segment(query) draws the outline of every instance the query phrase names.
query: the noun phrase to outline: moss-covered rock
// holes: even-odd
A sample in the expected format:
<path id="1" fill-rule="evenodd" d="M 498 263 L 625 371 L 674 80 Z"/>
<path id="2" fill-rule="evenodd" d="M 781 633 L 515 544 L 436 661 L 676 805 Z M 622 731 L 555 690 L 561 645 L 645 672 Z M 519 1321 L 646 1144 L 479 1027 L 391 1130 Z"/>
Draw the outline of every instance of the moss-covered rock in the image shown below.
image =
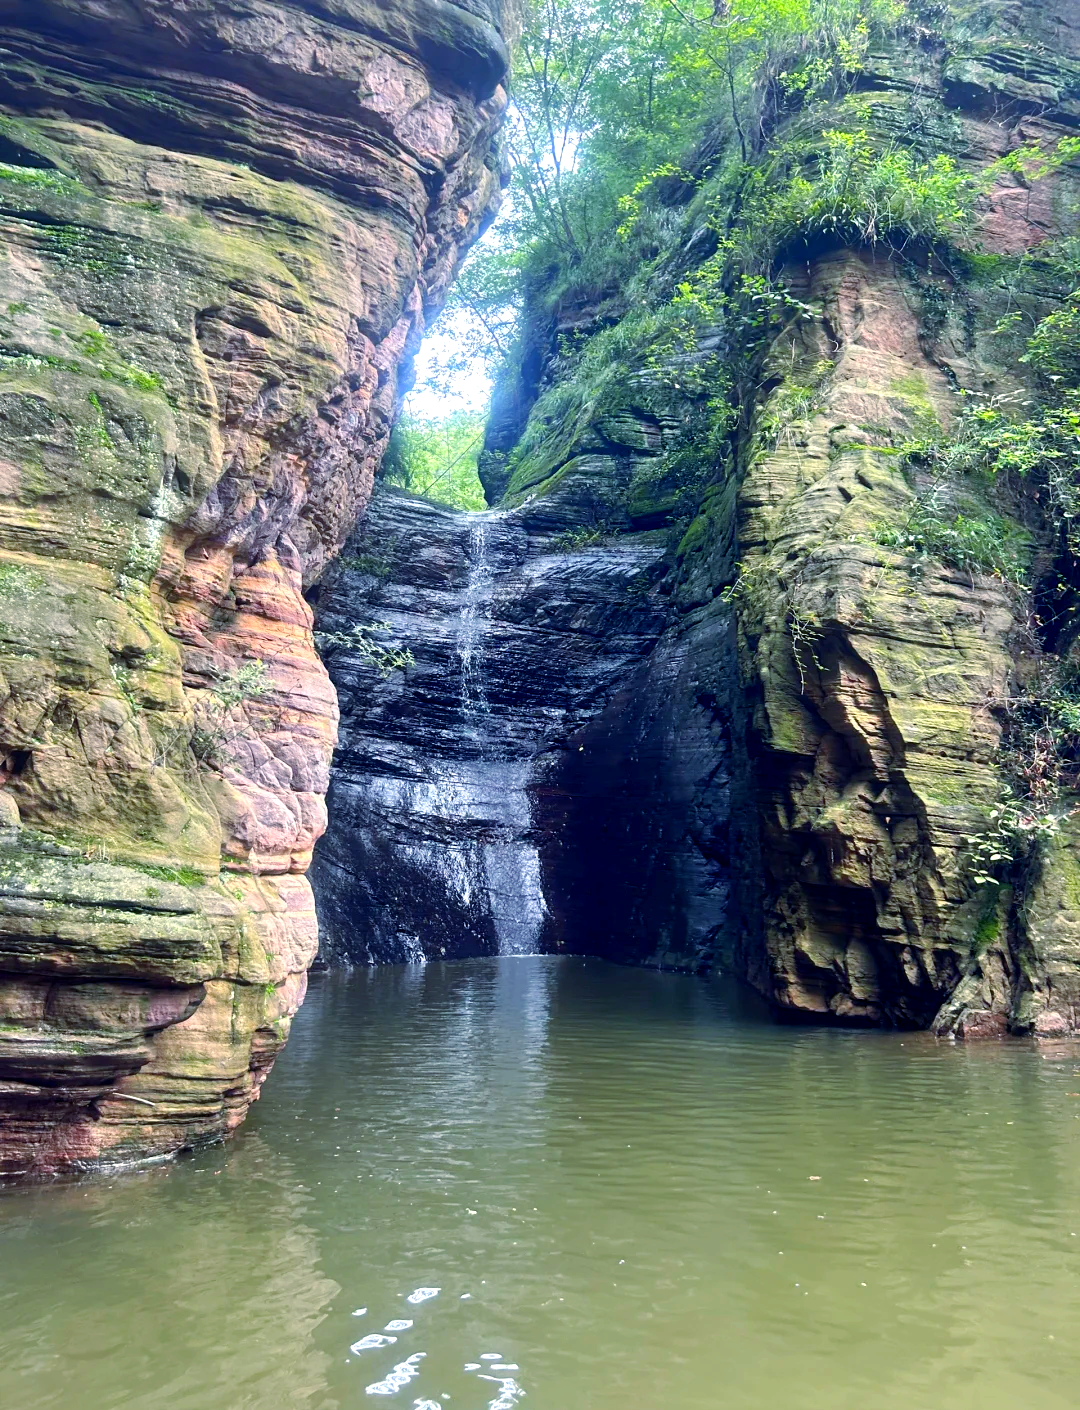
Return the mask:
<path id="1" fill-rule="evenodd" d="M 326 817 L 323 801 L 337 715 L 334 692 L 315 652 L 303 589 L 338 551 L 368 495 L 396 407 L 398 374 L 499 192 L 491 141 L 504 105 L 505 48 L 496 6 L 349 4 L 341 15 L 284 2 L 249 6 L 53 1 L 9 6 L 0 102 L 0 791 L 0 1024 L 17 1015 L 0 1049 L 0 1172 L 149 1157 L 221 1135 L 240 1120 L 285 1037 L 317 939 L 305 869 Z M 105 1039 L 93 1036 L 97 992 L 134 996 Z"/>
<path id="2" fill-rule="evenodd" d="M 1045 856 L 1019 846 L 1011 869 L 995 860 L 997 891 L 975 864 L 1005 792 L 1026 767 L 1002 732 L 1012 704 L 1072 641 L 1070 585 L 1054 572 L 1063 530 L 1046 503 L 1053 494 L 1022 471 L 937 473 L 972 426 L 971 408 L 1017 408 L 1048 392 L 1026 350 L 1031 330 L 1071 293 L 1062 252 L 1073 233 L 1080 178 L 1070 144 L 1079 92 L 1075 36 L 1049 4 L 912 7 L 898 33 L 882 38 L 842 90 L 807 105 L 778 99 L 748 173 L 716 148 L 693 169 L 697 190 L 673 226 L 680 234 L 572 350 L 552 348 L 530 421 L 508 458 L 508 501 L 552 518 L 603 517 L 609 529 L 664 526 L 671 536 L 667 588 L 683 623 L 727 601 L 736 613 L 748 736 L 728 698 L 727 734 L 753 782 L 761 855 L 731 863 L 732 894 L 743 888 L 742 933 L 718 930 L 691 962 L 723 962 L 749 976 L 783 1011 L 839 1021 L 925 1026 L 966 1034 L 1075 1028 L 1080 952 L 1067 920 L 1072 832 L 1061 833 Z M 1025 165 L 1036 147 L 1052 159 L 1040 177 Z"/>

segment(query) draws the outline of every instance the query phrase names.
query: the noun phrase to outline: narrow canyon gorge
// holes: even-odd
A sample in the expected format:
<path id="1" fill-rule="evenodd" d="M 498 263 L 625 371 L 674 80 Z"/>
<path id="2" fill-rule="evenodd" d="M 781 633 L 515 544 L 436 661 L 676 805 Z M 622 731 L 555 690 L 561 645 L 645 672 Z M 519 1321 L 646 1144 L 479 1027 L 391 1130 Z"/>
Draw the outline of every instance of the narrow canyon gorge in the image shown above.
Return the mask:
<path id="1" fill-rule="evenodd" d="M 1076 298 L 1069 274 L 1080 206 L 1080 7 L 1075 0 L 896 5 L 888 26 L 861 26 L 856 60 L 837 41 L 812 93 L 778 68 L 761 79 L 757 127 L 708 125 L 679 165 L 648 170 L 601 240 L 651 272 L 646 283 L 581 260 L 564 281 L 520 278 L 517 344 L 500 371 L 478 465 L 489 509 L 459 510 L 395 487 L 379 471 L 423 338 L 502 198 L 509 57 L 523 19 L 499 0 L 3 0 L 0 146 L 0 1175 L 36 1176 L 145 1162 L 221 1139 L 242 1121 L 287 1037 L 313 962 L 329 968 L 533 954 L 570 954 L 746 981 L 781 1019 L 981 1037 L 1060 1037 L 1080 1032 L 1080 888 L 1077 501 Z"/>

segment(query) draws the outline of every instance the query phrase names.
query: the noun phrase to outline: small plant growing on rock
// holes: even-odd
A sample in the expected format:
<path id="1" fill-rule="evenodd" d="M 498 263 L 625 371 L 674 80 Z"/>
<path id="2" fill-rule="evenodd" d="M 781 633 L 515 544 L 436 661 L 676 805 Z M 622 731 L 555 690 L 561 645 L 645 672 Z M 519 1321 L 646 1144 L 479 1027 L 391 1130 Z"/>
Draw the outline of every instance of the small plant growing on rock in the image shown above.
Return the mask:
<path id="1" fill-rule="evenodd" d="M 967 866 L 971 881 L 975 886 L 990 885 L 996 887 L 1002 885 L 1002 873 L 1021 859 L 1031 854 L 1060 831 L 1062 818 L 1059 814 L 1040 810 L 1036 805 L 1011 795 L 1004 795 L 999 805 L 991 810 L 985 831 L 965 837 Z"/>
<path id="2" fill-rule="evenodd" d="M 871 528 L 872 541 L 910 556 L 917 561 L 932 559 L 965 572 L 972 578 L 977 574 L 991 574 L 1009 582 L 1022 583 L 1025 569 L 1018 551 L 1016 531 L 1000 516 L 989 511 L 980 515 L 950 511 L 941 505 L 940 485 L 916 498 L 905 518 L 898 523 L 879 523 Z"/>
<path id="3" fill-rule="evenodd" d="M 405 669 L 415 664 L 415 659 L 411 650 L 387 645 L 376 640 L 376 634 L 387 633 L 393 629 L 387 622 L 355 623 L 345 631 L 316 631 L 315 636 L 316 644 L 324 654 L 336 650 L 345 650 L 360 657 L 362 661 L 376 669 L 384 680 L 389 679 L 395 670 Z"/>
<path id="4" fill-rule="evenodd" d="M 386 578 L 392 573 L 392 564 L 387 557 L 371 554 L 350 555 L 341 556 L 337 561 L 340 568 L 346 571 L 358 573 L 378 578 Z"/>
<path id="5" fill-rule="evenodd" d="M 262 700 L 274 690 L 274 684 L 264 660 L 254 658 L 232 671 L 219 673 L 210 693 L 218 704 L 227 709 L 250 700 Z"/>
<path id="6" fill-rule="evenodd" d="M 760 433 L 764 445 L 771 450 L 795 446 L 794 428 L 813 417 L 820 405 L 823 391 L 834 366 L 831 361 L 823 360 L 810 370 L 809 380 L 805 382 L 787 380 L 773 393 L 761 422 Z"/>
<path id="7" fill-rule="evenodd" d="M 548 544 L 548 551 L 555 553 L 574 553 L 597 545 L 602 542 L 604 531 L 600 526 L 578 526 L 580 527 L 565 530 L 555 535 Z"/>
<path id="8" fill-rule="evenodd" d="M 216 769 L 227 758 L 230 744 L 249 736 L 251 725 L 245 713 L 237 720 L 232 712 L 250 702 L 263 701 L 274 692 L 274 683 L 263 660 L 255 658 L 230 671 L 218 671 L 210 688 L 208 699 L 201 701 L 196 710 L 196 724 L 191 736 L 191 748 L 197 759 Z"/>

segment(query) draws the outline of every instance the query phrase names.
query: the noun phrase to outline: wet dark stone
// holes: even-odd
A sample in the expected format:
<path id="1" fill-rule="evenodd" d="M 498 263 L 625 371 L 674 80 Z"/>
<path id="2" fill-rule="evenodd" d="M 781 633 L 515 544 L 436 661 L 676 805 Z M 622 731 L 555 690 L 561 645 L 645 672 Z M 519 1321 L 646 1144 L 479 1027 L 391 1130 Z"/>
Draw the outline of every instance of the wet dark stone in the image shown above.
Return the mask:
<path id="1" fill-rule="evenodd" d="M 548 504 L 480 515 L 457 513 L 384 487 L 319 593 L 316 631 L 343 708 L 329 797 L 330 825 L 317 850 L 312 873 L 327 963 L 371 963 L 559 949 L 672 968 L 703 969 L 732 958 L 746 930 L 732 894 L 750 895 L 755 842 L 745 774 L 733 627 L 730 608 L 720 600 L 679 616 L 663 592 L 666 567 L 661 535 L 626 535 L 574 552 L 556 552 L 567 507 Z M 376 661 L 340 641 L 357 624 L 385 623 L 376 640 L 412 652 L 414 663 L 382 678 Z"/>
<path id="2" fill-rule="evenodd" d="M 718 602 L 675 625 L 624 682 L 600 712 L 546 759 L 533 786 L 543 850 L 545 889 L 563 947 L 623 962 L 698 970 L 729 962 L 745 943 L 754 912 L 742 913 L 753 888 L 756 829 L 749 793 L 745 749 L 732 722 L 741 719 L 732 614 L 726 604 Z"/>

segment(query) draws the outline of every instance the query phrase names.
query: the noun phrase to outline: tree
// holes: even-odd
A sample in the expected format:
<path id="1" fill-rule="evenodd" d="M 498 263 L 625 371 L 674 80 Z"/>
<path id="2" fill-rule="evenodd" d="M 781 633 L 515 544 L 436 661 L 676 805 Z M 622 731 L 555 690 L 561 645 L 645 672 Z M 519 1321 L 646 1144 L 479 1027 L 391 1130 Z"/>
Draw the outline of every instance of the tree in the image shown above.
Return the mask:
<path id="1" fill-rule="evenodd" d="M 404 415 L 398 419 L 384 464 L 384 478 L 412 492 L 459 509 L 482 510 L 487 506 L 477 473 L 477 459 L 483 442 L 484 424 L 482 415 L 457 410 L 441 418 L 426 418 Z"/>

